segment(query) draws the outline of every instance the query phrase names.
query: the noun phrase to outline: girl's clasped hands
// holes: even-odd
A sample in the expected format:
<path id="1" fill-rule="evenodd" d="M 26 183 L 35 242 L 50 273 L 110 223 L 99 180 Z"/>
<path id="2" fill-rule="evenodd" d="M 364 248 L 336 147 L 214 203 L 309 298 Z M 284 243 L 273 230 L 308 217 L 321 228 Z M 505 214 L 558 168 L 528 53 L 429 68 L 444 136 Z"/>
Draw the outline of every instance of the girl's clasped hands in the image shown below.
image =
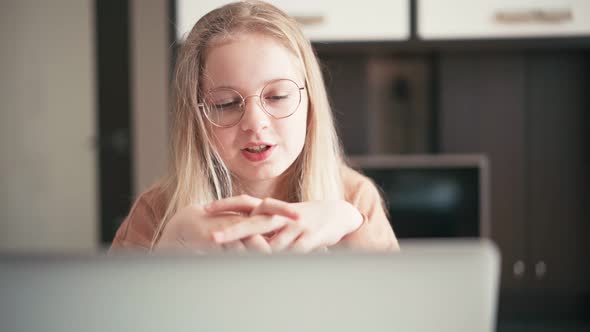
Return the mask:
<path id="1" fill-rule="evenodd" d="M 268 253 L 287 251 L 305 253 L 317 250 L 324 250 L 336 244 L 343 245 L 343 238 L 360 227 L 364 218 L 351 204 L 343 200 L 290 203 L 271 198 L 261 199 L 247 195 L 240 195 L 216 201 L 204 206 L 189 206 L 181 211 L 171 219 L 159 242 L 158 249 L 188 249 L 200 253 L 225 251 L 242 252 L 250 251 Z"/>

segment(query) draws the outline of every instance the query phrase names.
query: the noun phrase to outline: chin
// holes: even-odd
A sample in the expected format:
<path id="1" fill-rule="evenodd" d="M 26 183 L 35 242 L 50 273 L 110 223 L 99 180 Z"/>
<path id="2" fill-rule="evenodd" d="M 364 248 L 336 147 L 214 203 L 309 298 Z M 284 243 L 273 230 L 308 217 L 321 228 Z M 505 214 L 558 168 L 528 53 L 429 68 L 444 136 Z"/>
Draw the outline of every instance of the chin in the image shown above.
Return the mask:
<path id="1" fill-rule="evenodd" d="M 284 169 L 272 168 L 274 169 L 263 169 L 253 170 L 250 172 L 246 172 L 249 174 L 244 174 L 244 178 L 251 180 L 256 180 L 261 181 L 274 179 L 279 177 L 284 171 Z"/>
<path id="2" fill-rule="evenodd" d="M 236 173 L 240 178 L 245 179 L 249 181 L 262 181 L 275 179 L 281 176 L 285 172 L 289 165 L 262 165 L 259 167 L 247 168 L 242 168 Z"/>

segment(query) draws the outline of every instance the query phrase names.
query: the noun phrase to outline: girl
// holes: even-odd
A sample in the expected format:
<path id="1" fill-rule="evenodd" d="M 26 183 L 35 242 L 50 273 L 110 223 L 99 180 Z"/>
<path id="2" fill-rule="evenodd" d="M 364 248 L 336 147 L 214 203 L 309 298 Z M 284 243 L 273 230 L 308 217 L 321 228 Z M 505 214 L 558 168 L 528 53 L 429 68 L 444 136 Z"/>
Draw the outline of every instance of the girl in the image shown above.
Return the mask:
<path id="1" fill-rule="evenodd" d="M 182 46 L 176 66 L 173 87 L 174 102 L 170 168 L 168 176 L 138 198 L 116 235 L 111 248 L 172 249 L 188 249 L 196 252 L 229 251 L 258 251 L 268 253 L 286 250 L 301 252 L 326 249 L 333 246 L 366 250 L 397 250 L 398 244 L 382 206 L 380 195 L 371 181 L 348 167 L 344 163 L 319 65 L 309 42 L 304 37 L 296 22 L 274 6 L 257 0 L 230 4 L 211 11 L 197 22 Z"/>

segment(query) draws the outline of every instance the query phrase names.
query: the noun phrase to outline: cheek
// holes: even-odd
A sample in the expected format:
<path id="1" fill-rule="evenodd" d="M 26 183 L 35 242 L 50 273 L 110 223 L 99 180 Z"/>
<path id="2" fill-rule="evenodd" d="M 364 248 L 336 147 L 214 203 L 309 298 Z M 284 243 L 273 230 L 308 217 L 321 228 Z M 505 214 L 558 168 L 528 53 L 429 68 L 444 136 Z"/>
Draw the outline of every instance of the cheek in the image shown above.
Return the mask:
<path id="1" fill-rule="evenodd" d="M 225 129 L 220 128 L 216 128 L 212 130 L 213 143 L 216 149 L 221 156 L 225 163 L 227 162 L 227 158 L 230 154 L 232 143 L 234 140 L 235 134 L 231 128 Z"/>
<path id="2" fill-rule="evenodd" d="M 293 137 L 293 141 L 291 143 L 299 149 L 304 145 L 306 135 L 307 127 L 307 118 L 309 115 L 307 107 L 298 111 L 304 111 L 294 114 L 294 122 L 291 126 L 287 127 L 290 132 L 290 136 Z"/>

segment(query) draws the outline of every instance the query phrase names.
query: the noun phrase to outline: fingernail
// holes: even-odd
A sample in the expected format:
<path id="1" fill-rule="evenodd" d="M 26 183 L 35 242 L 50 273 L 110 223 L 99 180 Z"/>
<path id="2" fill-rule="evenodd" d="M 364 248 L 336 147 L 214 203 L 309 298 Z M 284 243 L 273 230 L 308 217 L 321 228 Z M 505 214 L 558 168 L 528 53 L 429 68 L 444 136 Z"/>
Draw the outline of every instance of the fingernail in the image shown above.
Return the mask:
<path id="1" fill-rule="evenodd" d="M 224 236 L 223 232 L 213 232 L 212 235 L 215 242 L 222 242 L 224 240 Z"/>

